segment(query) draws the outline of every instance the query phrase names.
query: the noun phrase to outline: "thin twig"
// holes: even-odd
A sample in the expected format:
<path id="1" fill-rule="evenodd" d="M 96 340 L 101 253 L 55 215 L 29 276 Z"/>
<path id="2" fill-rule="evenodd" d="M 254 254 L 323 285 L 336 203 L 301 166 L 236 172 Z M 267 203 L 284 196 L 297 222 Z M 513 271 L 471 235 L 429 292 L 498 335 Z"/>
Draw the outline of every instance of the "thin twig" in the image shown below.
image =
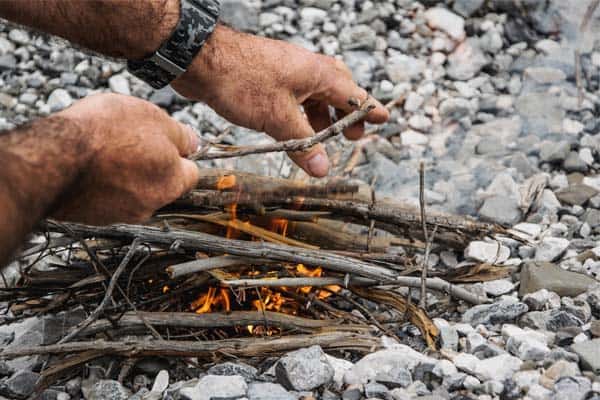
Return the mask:
<path id="1" fill-rule="evenodd" d="M 368 98 L 358 110 L 354 111 L 330 126 L 311 137 L 303 139 L 295 139 L 263 145 L 240 147 L 234 150 L 225 152 L 201 153 L 195 153 L 189 157 L 193 160 L 206 160 L 228 158 L 246 156 L 246 155 L 289 151 L 304 151 L 309 149 L 313 146 L 340 134 L 347 128 L 366 117 L 368 113 L 374 109 L 375 105 Z"/>
<path id="2" fill-rule="evenodd" d="M 419 198 L 421 221 L 424 240 L 426 244 L 426 251 L 422 267 L 420 300 L 419 304 L 421 308 L 426 309 L 427 303 L 426 301 L 427 289 L 426 285 L 428 265 L 428 253 L 427 249 L 431 247 L 431 243 L 429 238 L 426 221 L 425 186 L 425 171 L 424 162 L 421 160 L 419 168 Z"/>
<path id="3" fill-rule="evenodd" d="M 63 344 L 69 341 L 76 336 L 99 317 L 109 302 L 111 298 L 119 277 L 125 269 L 136 252 L 140 241 L 138 238 L 135 238 L 131 244 L 129 249 L 112 276 L 103 299 L 94 311 L 81 323 L 67 335 L 60 340 L 57 344 Z"/>

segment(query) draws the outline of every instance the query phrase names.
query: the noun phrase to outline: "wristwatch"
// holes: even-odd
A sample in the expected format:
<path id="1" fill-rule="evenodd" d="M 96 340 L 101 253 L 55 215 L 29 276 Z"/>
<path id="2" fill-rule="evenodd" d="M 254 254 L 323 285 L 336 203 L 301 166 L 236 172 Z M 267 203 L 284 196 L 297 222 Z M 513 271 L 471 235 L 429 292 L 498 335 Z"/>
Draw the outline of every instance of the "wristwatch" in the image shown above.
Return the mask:
<path id="1" fill-rule="evenodd" d="M 220 5 L 218 0 L 180 0 L 181 8 L 179 21 L 172 35 L 160 47 L 153 55 L 142 60 L 129 60 L 126 65 L 131 73 L 157 89 L 162 88 L 186 71 L 193 59 L 205 43 L 216 26 L 219 14 Z"/>

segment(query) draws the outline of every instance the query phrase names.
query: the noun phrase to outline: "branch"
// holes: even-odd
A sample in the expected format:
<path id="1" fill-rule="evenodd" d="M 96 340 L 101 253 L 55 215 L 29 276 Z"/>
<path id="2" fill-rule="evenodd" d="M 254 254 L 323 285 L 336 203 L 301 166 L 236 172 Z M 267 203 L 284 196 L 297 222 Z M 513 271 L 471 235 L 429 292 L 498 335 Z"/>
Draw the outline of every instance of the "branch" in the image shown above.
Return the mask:
<path id="1" fill-rule="evenodd" d="M 359 109 L 351 113 L 327 128 L 308 138 L 302 139 L 294 139 L 286 141 L 272 143 L 264 145 L 254 146 L 239 147 L 232 151 L 207 153 L 197 152 L 189 157 L 193 160 L 206 160 L 237 157 L 253 154 L 257 154 L 277 152 L 304 151 L 309 149 L 314 146 L 342 133 L 345 129 L 365 118 L 369 112 L 375 108 L 375 105 L 368 100 L 363 103 Z"/>
<path id="2" fill-rule="evenodd" d="M 136 237 L 131 244 L 128 251 L 115 271 L 112 276 L 103 299 L 94 311 L 82 322 L 69 333 L 60 340 L 57 344 L 63 344 L 69 341 L 76 336 L 99 317 L 107 305 L 112 296 L 112 294 L 116 286 L 118 279 L 129 263 L 131 259 L 135 254 L 139 245 L 139 241 Z"/>
<path id="3" fill-rule="evenodd" d="M 344 332 L 331 332 L 321 334 L 288 336 L 280 338 L 252 338 L 209 341 L 185 341 L 151 340 L 106 341 L 102 340 L 79 342 L 42 346 L 21 346 L 11 349 L 6 349 L 0 353 L 0 358 L 11 359 L 30 355 L 53 354 L 69 354 L 94 350 L 100 355 L 120 355 L 130 357 L 154 356 L 193 357 L 210 358 L 221 352 L 229 356 L 248 357 L 272 355 L 314 345 L 319 345 L 324 349 L 332 350 L 339 349 L 355 349 L 364 352 L 368 352 L 381 346 L 379 339 L 371 336 Z"/>

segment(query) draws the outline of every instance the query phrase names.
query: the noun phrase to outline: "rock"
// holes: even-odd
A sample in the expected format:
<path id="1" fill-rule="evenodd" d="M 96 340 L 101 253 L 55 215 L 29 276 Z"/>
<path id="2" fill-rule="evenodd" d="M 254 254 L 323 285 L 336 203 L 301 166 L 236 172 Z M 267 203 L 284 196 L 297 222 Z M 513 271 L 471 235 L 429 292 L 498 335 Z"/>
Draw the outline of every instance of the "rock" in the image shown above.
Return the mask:
<path id="1" fill-rule="evenodd" d="M 479 212 L 480 217 L 484 220 L 504 225 L 511 226 L 515 224 L 521 220 L 522 214 L 517 200 L 513 198 L 504 196 L 494 196 L 485 200 L 485 201 Z"/>
<path id="2" fill-rule="evenodd" d="M 483 283 L 483 288 L 485 292 L 489 295 L 494 297 L 498 297 L 502 295 L 507 294 L 514 290 L 515 286 L 512 282 L 506 279 L 497 280 L 484 282 Z"/>
<path id="3" fill-rule="evenodd" d="M 596 374 L 600 374 L 600 339 L 594 339 L 583 342 L 576 343 L 571 346 L 572 351 L 576 353 L 580 358 L 580 362 L 583 368 L 592 371 Z"/>
<path id="4" fill-rule="evenodd" d="M 435 7 L 425 11 L 424 16 L 425 20 L 431 28 L 444 31 L 449 36 L 456 41 L 460 41 L 464 40 L 466 35 L 464 27 L 465 23 L 464 18 L 461 17 L 442 7 Z"/>
<path id="5" fill-rule="evenodd" d="M 527 305 L 523 303 L 505 300 L 491 304 L 477 305 L 467 310 L 463 315 L 462 320 L 474 326 L 482 324 L 499 324 L 512 321 L 528 311 Z"/>
<path id="6" fill-rule="evenodd" d="M 541 145 L 540 152 L 540 160 L 545 162 L 552 163 L 562 163 L 566 159 L 570 152 L 570 144 L 564 141 L 556 143 L 548 141 L 544 141 Z"/>
<path id="7" fill-rule="evenodd" d="M 550 96 L 546 93 L 539 93 L 531 92 L 522 94 L 515 102 L 515 108 L 519 113 L 524 123 L 524 129 L 530 132 L 536 132 L 536 135 L 543 137 L 551 133 L 562 134 L 562 122 L 565 112 L 561 106 L 558 98 L 554 96 Z M 561 159 L 552 161 L 563 161 L 568 154 L 570 147 L 566 141 L 561 142 L 549 142 L 551 155 L 554 153 L 562 155 Z M 540 156 L 543 161 L 547 161 L 544 156 L 544 142 L 543 142 Z M 563 147 L 567 145 L 566 149 Z"/>
<path id="8" fill-rule="evenodd" d="M 242 376 L 230 376 L 206 375 L 200 379 L 196 385 L 192 387 L 186 387 L 181 389 L 180 393 L 191 400 L 229 400 L 240 399 L 246 396 L 248 389 L 247 384 Z"/>
<path id="9" fill-rule="evenodd" d="M 430 130 L 433 124 L 432 123 L 431 119 L 423 115 L 422 115 L 416 114 L 418 115 L 413 115 L 409 120 L 408 122 L 410 127 L 418 131 L 424 131 L 426 132 Z"/>
<path id="10" fill-rule="evenodd" d="M 344 377 L 345 384 L 363 384 L 373 379 L 380 374 L 388 374 L 395 369 L 405 369 L 412 371 L 418 364 L 427 363 L 435 364 L 434 360 L 420 353 L 405 345 L 397 345 L 392 349 L 381 350 L 367 355 L 357 362 L 351 369 L 347 371 Z"/>
<path id="11" fill-rule="evenodd" d="M 564 297 L 561 300 L 561 309 L 573 315 L 579 319 L 584 323 L 586 323 L 591 319 L 592 315 L 592 311 L 590 305 L 580 296 L 576 298 Z"/>
<path id="12" fill-rule="evenodd" d="M 389 372 L 385 373 L 381 373 L 377 374 L 374 378 L 375 381 L 385 385 L 387 388 L 392 389 L 401 387 L 406 388 L 413 383 L 411 372 L 404 368 L 392 368 Z"/>
<path id="13" fill-rule="evenodd" d="M 237 375 L 241 376 L 249 383 L 252 381 L 256 380 L 258 373 L 257 369 L 249 365 L 245 364 L 241 362 L 227 362 L 218 364 L 211 367 L 207 372 L 209 375 L 232 376 Z"/>
<path id="14" fill-rule="evenodd" d="M 582 206 L 589 200 L 593 197 L 598 194 L 597 190 L 589 186 L 582 184 L 574 184 L 568 186 L 568 187 L 557 192 L 556 193 L 557 198 L 564 204 L 573 205 L 577 205 Z"/>
<path id="15" fill-rule="evenodd" d="M 343 54 L 343 59 L 352 72 L 353 77 L 361 86 L 370 86 L 374 72 L 378 65 L 378 62 L 369 52 L 357 50 L 358 51 L 345 51 Z"/>
<path id="16" fill-rule="evenodd" d="M 547 237 L 541 240 L 541 242 L 536 249 L 535 260 L 545 262 L 551 262 L 556 260 L 560 258 L 568 248 L 570 244 L 569 240 L 563 238 Z"/>
<path id="17" fill-rule="evenodd" d="M 40 378 L 38 373 L 23 370 L 16 373 L 6 380 L 1 382 L 0 383 L 0 395 L 12 398 L 22 399 L 27 398 L 32 395 Z"/>
<path id="18" fill-rule="evenodd" d="M 577 376 L 581 375 L 578 365 L 576 363 L 570 362 L 563 360 L 559 360 L 546 369 L 543 376 L 543 381 L 548 383 L 547 387 L 552 387 L 557 380 L 563 377 L 572 376 Z"/>
<path id="19" fill-rule="evenodd" d="M 283 386 L 274 383 L 270 383 L 254 382 L 249 385 L 248 389 L 247 396 L 249 400 L 296 400 L 296 396 L 293 395 L 286 390 Z"/>
<path id="20" fill-rule="evenodd" d="M 151 392 L 155 393 L 159 393 L 161 394 L 168 388 L 169 384 L 169 375 L 168 371 L 164 370 L 161 370 L 157 375 L 155 378 L 153 385 L 151 389 Z"/>
<path id="21" fill-rule="evenodd" d="M 574 297 L 587 291 L 589 288 L 597 285 L 597 281 L 594 279 L 585 275 L 564 270 L 554 264 L 546 262 L 526 262 L 521 270 L 521 278 L 519 294 L 522 296 L 544 289 L 562 296 Z"/>
<path id="22" fill-rule="evenodd" d="M 120 74 L 111 76 L 108 80 L 109 86 L 113 92 L 125 95 L 131 95 L 130 87 L 129 82 L 126 77 L 122 74 Z"/>
<path id="23" fill-rule="evenodd" d="M 402 144 L 407 146 L 416 145 L 425 145 L 429 142 L 429 138 L 425 135 L 419 132 L 412 130 L 409 130 L 402 132 L 401 136 Z"/>
<path id="24" fill-rule="evenodd" d="M 484 4 L 486 0 L 455 0 L 453 6 L 453 10 L 464 17 L 469 17 L 481 8 Z"/>
<path id="25" fill-rule="evenodd" d="M 475 366 L 474 375 L 482 381 L 496 380 L 497 381 L 503 381 L 511 378 L 514 373 L 519 370 L 523 362 L 516 357 L 506 354 L 505 354 L 478 361 Z"/>
<path id="26" fill-rule="evenodd" d="M 543 85 L 550 84 L 554 84 L 562 82 L 566 79 L 566 74 L 559 69 L 546 67 L 530 67 L 525 69 L 524 73 L 524 77 L 532 80 L 539 84 Z"/>
<path id="27" fill-rule="evenodd" d="M 377 36 L 375 31 L 368 25 L 360 24 L 362 25 L 347 26 L 342 29 L 339 34 L 339 42 L 344 50 L 355 50 L 357 49 L 374 50 Z"/>
<path id="28" fill-rule="evenodd" d="M 388 394 L 389 390 L 388 389 L 385 385 L 371 382 L 364 385 L 364 389 L 365 395 L 368 398 L 386 398 Z"/>
<path id="29" fill-rule="evenodd" d="M 112 380 L 99 380 L 90 387 L 92 388 L 82 388 L 84 398 L 87 400 L 126 400 L 132 395 L 130 391 L 121 385 L 118 381 Z"/>
<path id="30" fill-rule="evenodd" d="M 354 365 L 353 363 L 344 359 L 334 357 L 326 354 L 327 360 L 334 370 L 334 375 L 333 380 L 336 390 L 342 388 L 344 383 L 344 376 L 346 372 Z"/>
<path id="31" fill-rule="evenodd" d="M 417 78 L 422 74 L 426 67 L 425 61 L 418 59 L 414 57 L 402 54 L 395 54 L 389 57 L 385 65 L 385 70 L 390 80 L 395 83 L 400 83 L 410 81 Z"/>
<path id="32" fill-rule="evenodd" d="M 410 92 L 412 93 L 409 93 L 404 104 L 404 107 L 405 111 L 410 112 L 415 112 L 419 110 L 423 104 L 425 99 L 424 98 L 424 97 L 419 94 L 415 92 Z"/>
<path id="33" fill-rule="evenodd" d="M 543 288 L 534 292 L 526 294 L 522 299 L 523 302 L 528 305 L 530 311 L 535 311 L 542 311 L 540 310 L 559 308 L 560 306 L 560 296 Z M 522 281 L 520 285 L 523 285 Z"/>
<path id="34" fill-rule="evenodd" d="M 568 172 L 580 172 L 585 173 L 588 169 L 588 164 L 584 160 L 580 158 L 579 154 L 577 152 L 571 151 L 563 163 L 563 168 Z"/>
<path id="35" fill-rule="evenodd" d="M 325 354 L 319 346 L 311 346 L 311 347 L 290 352 L 280 359 L 275 368 L 277 378 L 280 383 L 289 390 L 304 391 L 308 391 L 327 384 L 333 380 L 334 375 L 334 371 Z"/>
<path id="36" fill-rule="evenodd" d="M 583 325 L 583 321 L 565 311 L 559 310 L 550 310 L 546 311 L 535 311 L 525 314 L 520 320 L 520 324 L 529 328 L 547 330 L 552 332 L 556 332 L 564 328 L 575 327 L 579 327 Z"/>
<path id="37" fill-rule="evenodd" d="M 253 32 L 257 32 L 259 29 L 259 21 L 260 3 L 255 1 L 241 0 L 222 0 L 220 3 L 220 13 L 219 17 L 222 21 L 235 28 L 242 31 Z"/>
<path id="38" fill-rule="evenodd" d="M 583 217 L 583 220 L 592 228 L 594 228 L 600 226 L 600 210 L 591 208 L 588 208 L 585 213 Z"/>
<path id="39" fill-rule="evenodd" d="M 464 117 L 468 116 L 473 112 L 473 108 L 471 104 L 468 100 L 461 98 L 448 98 L 441 103 L 439 108 L 440 116 L 445 120 L 459 120 Z"/>
<path id="40" fill-rule="evenodd" d="M 481 49 L 478 40 L 473 38 L 468 38 L 467 40 L 460 44 L 448 58 L 448 66 L 446 70 L 447 74 L 451 79 L 465 81 L 471 79 L 477 75 L 481 70 L 485 66 L 489 63 L 489 61 Z"/>
<path id="41" fill-rule="evenodd" d="M 499 264 L 505 262 L 510 256 L 510 249 L 507 247 L 502 245 L 498 242 L 492 242 L 474 241 L 469 243 L 464 252 L 464 257 L 467 259 L 474 260 L 485 263 L 494 264 Z"/>
<path id="42" fill-rule="evenodd" d="M 459 339 L 457 330 L 450 326 L 439 326 L 440 338 L 440 344 L 443 349 L 458 350 L 458 343 Z"/>
<path id="43" fill-rule="evenodd" d="M 533 361 L 539 361 L 544 360 L 546 356 L 550 353 L 550 349 L 545 342 L 541 341 L 539 337 L 534 333 L 524 332 L 521 334 L 509 337 L 506 344 L 507 349 L 521 360 L 526 361 L 530 360 Z"/>
<path id="44" fill-rule="evenodd" d="M 70 94 L 66 90 L 58 88 L 53 91 L 48 98 L 47 103 L 49 107 L 51 112 L 56 112 L 68 107 L 74 102 Z"/>

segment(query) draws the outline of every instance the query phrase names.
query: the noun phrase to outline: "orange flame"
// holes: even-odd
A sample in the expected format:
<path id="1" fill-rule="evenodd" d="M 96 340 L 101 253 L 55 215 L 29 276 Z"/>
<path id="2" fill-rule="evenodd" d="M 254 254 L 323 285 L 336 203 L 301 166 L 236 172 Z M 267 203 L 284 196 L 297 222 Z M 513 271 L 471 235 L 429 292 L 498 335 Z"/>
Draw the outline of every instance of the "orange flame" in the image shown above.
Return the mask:
<path id="1" fill-rule="evenodd" d="M 224 190 L 229 189 L 235 186 L 236 184 L 236 176 L 234 175 L 226 175 L 218 178 L 216 186 L 217 190 Z"/>
<path id="2" fill-rule="evenodd" d="M 220 288 L 217 294 L 217 287 L 210 287 L 207 293 L 201 295 L 191 303 L 190 307 L 198 314 L 202 314 L 210 312 L 216 307 L 222 311 L 230 312 L 231 308 L 229 294 L 225 288 Z"/>
<path id="3" fill-rule="evenodd" d="M 287 236 L 288 222 L 288 220 L 281 218 L 275 218 L 271 220 L 270 229 L 275 232 L 285 237 Z"/>

